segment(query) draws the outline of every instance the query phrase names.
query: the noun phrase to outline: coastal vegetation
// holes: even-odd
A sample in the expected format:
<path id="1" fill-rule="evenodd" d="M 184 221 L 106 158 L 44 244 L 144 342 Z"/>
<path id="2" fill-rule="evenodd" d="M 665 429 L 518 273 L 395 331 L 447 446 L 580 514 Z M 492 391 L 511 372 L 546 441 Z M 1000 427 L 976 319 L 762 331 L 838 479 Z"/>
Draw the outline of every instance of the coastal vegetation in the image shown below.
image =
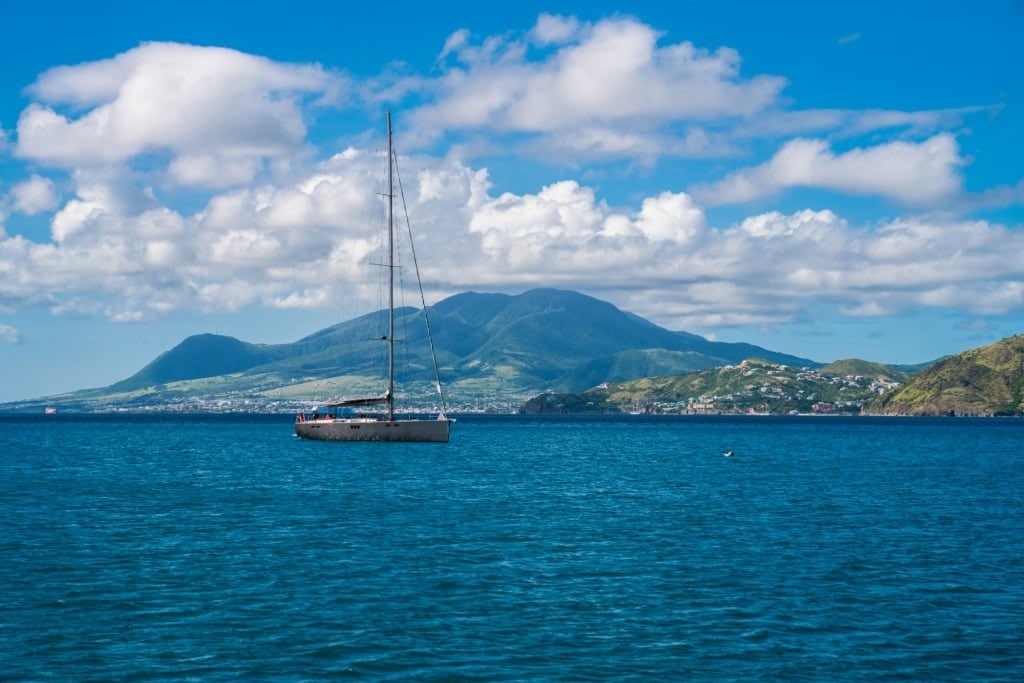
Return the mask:
<path id="1" fill-rule="evenodd" d="M 909 383 L 892 392 L 880 396 L 865 406 L 865 413 L 879 415 L 1024 416 L 1024 336 L 1017 335 L 989 345 L 972 349 L 944 359 L 923 370 Z"/>

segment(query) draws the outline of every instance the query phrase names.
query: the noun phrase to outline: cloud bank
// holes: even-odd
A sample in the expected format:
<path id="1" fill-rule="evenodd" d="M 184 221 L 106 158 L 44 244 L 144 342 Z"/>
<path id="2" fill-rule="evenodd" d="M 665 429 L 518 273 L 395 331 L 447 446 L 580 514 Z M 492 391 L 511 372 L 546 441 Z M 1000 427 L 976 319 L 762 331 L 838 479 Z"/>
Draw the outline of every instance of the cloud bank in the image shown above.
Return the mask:
<path id="1" fill-rule="evenodd" d="M 400 165 L 430 299 L 469 289 L 510 291 L 549 285 L 588 291 L 675 329 L 713 330 L 724 326 L 777 324 L 799 320 L 812 305 L 826 304 L 848 316 L 891 315 L 921 307 L 992 316 L 1024 311 L 1024 234 L 1019 227 L 936 210 L 963 200 L 965 159 L 953 132 L 933 130 L 965 113 L 784 111 L 781 94 L 787 81 L 778 75 L 742 75 L 738 51 L 668 41 L 655 29 L 629 17 L 592 23 L 543 14 L 528 35 L 474 40 L 467 31 L 454 31 L 439 51 L 437 76 L 355 83 L 319 65 L 286 64 L 221 48 L 151 42 L 103 61 L 55 68 L 39 76 L 7 149 L 35 170 L 5 189 L 0 210 L 0 312 L 40 307 L 127 322 L 152 319 L 176 310 L 235 311 L 252 304 L 276 309 L 325 307 L 364 281 L 376 247 L 365 226 L 380 210 L 381 153 L 360 142 L 332 156 L 319 155 L 310 138 L 310 112 L 336 106 L 347 97 L 378 98 L 389 92 L 414 99 L 408 110 L 410 151 Z M 614 206 L 578 174 L 517 193 L 496 190 L 487 167 L 460 154 L 431 155 L 423 145 L 450 135 L 489 134 L 514 154 L 523 150 L 582 163 L 591 157 L 653 163 L 662 154 L 730 161 L 731 170 L 689 188 L 665 179 L 667 187 Z M 723 222 L 713 209 L 778 196 L 793 188 L 823 189 L 838 198 L 877 197 L 899 208 L 895 216 L 852 225 L 838 206 L 762 212 Z M 767 161 L 734 166 L 751 139 L 771 142 L 784 137 Z M 856 127 L 928 135 L 837 144 Z M 21 216 L 47 221 L 47 239 L 11 228 Z M 985 195 L 985 201 L 1020 201 L 1019 186 Z M 0 337 L 16 340 L 14 327 L 2 326 Z M 835 135 L 803 136 L 806 129 Z"/>

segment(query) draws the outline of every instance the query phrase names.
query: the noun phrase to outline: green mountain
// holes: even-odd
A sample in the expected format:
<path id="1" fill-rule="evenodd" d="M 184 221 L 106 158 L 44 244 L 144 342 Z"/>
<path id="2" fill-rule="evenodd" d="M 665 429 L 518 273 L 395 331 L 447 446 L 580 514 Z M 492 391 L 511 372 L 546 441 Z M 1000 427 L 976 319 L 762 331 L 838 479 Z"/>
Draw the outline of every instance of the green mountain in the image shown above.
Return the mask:
<path id="1" fill-rule="evenodd" d="M 603 301 L 571 291 L 538 288 L 519 295 L 461 293 L 435 304 L 428 313 L 446 392 L 453 406 L 514 409 L 527 397 L 552 387 L 578 392 L 600 383 L 737 363 L 753 355 L 778 363 L 815 367 L 812 361 L 750 345 L 713 342 L 692 334 L 667 330 Z M 258 345 L 218 335 L 196 335 L 164 353 L 129 378 L 107 387 L 1 406 L 3 410 L 19 409 L 34 410 L 43 404 L 85 410 L 173 405 L 183 409 L 290 409 L 296 405 L 379 388 L 385 350 L 386 312 L 377 312 L 326 328 L 290 344 Z M 434 403 L 433 372 L 421 309 L 403 308 L 396 311 L 397 364 L 406 369 L 402 390 L 407 398 L 424 405 Z"/>
<path id="2" fill-rule="evenodd" d="M 973 349 L 946 358 L 924 369 L 899 390 L 883 395 L 864 407 L 864 413 L 880 415 L 956 415 L 971 416 L 1024 415 L 1024 336 L 1017 335 L 986 346 Z"/>
<path id="3" fill-rule="evenodd" d="M 133 376 L 109 387 L 113 391 L 130 391 L 172 382 L 241 372 L 252 367 L 271 362 L 286 353 L 286 348 L 251 344 L 230 337 L 210 334 L 202 334 L 190 337 L 149 364 Z"/>
<path id="4" fill-rule="evenodd" d="M 625 371 L 619 355 L 650 351 L 653 358 L 661 350 L 664 359 L 673 354 L 689 354 L 703 357 L 688 362 L 702 368 L 741 360 L 754 353 L 783 362 L 816 363 L 751 345 L 712 342 L 693 334 L 670 331 L 607 303 L 575 292 L 551 289 L 536 289 L 517 296 L 467 293 L 454 296 L 436 305 L 430 312 L 430 320 L 437 333 L 437 347 L 448 352 L 456 382 L 490 376 L 507 381 L 516 376 L 521 387 L 555 385 L 581 391 L 600 381 L 609 381 L 608 373 Z M 636 364 L 629 377 L 644 376 L 649 368 Z"/>
<path id="5" fill-rule="evenodd" d="M 768 413 L 772 414 L 801 413 L 859 413 L 863 404 L 897 385 L 906 375 L 887 366 L 858 360 L 841 361 L 822 368 L 794 366 L 752 358 L 740 363 L 681 375 L 650 377 L 629 381 L 602 384 L 582 393 L 545 393 L 530 399 L 520 409 L 520 413 L 591 413 L 624 412 L 703 414 Z"/>

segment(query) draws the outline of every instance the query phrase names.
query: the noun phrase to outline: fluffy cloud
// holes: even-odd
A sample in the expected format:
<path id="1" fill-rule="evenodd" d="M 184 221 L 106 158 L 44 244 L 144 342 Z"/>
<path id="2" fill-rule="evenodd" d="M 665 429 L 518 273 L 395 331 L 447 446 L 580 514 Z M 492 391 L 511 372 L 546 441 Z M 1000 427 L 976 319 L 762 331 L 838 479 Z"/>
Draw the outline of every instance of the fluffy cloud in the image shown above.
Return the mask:
<path id="1" fill-rule="evenodd" d="M 304 98 L 323 98 L 338 91 L 341 81 L 318 66 L 283 64 L 227 49 L 167 43 L 148 43 L 107 60 L 51 69 L 40 76 L 29 92 L 38 100 L 23 112 L 18 122 L 16 154 L 21 157 L 56 166 L 71 167 L 123 161 L 147 152 L 168 153 L 179 158 L 173 175 L 185 182 L 207 182 L 211 174 L 202 171 L 202 160 L 229 158 L 233 178 L 248 179 L 256 167 L 256 159 L 293 152 L 304 141 L 306 126 L 303 115 Z M 60 112 L 69 107 L 80 114 L 71 116 Z"/>
<path id="2" fill-rule="evenodd" d="M 725 325 L 777 323 L 797 319 L 810 301 L 826 302 L 850 315 L 894 313 L 916 306 L 961 308 L 981 315 L 1024 310 L 1024 262 L 1005 255 L 1024 253 L 1024 234 L 993 223 L 949 218 L 904 218 L 855 228 L 833 211 L 767 212 L 724 227 L 710 225 L 703 209 L 688 194 L 668 192 L 642 199 L 636 209 L 613 208 L 598 198 L 593 189 L 568 180 L 550 184 L 534 194 L 491 193 L 487 172 L 458 163 L 403 158 L 403 193 L 409 201 L 423 274 L 433 297 L 469 289 L 516 290 L 542 283 L 600 293 L 630 310 L 681 329 L 709 329 Z M 0 241 L 0 301 L 14 307 L 44 304 L 57 310 L 99 312 L 117 320 L 143 319 L 184 307 L 230 311 L 254 303 L 272 307 L 320 306 L 343 295 L 337 287 L 370 280 L 377 247 L 366 220 L 382 210 L 373 191 L 380 179 L 381 156 L 350 150 L 325 161 L 294 183 L 228 191 L 215 196 L 201 211 L 187 215 L 159 206 L 133 212 L 96 186 L 89 196 L 71 200 L 53 217 L 54 244 L 37 244 L 16 236 Z"/>
<path id="3" fill-rule="evenodd" d="M 28 216 L 54 209 L 57 205 L 59 200 L 52 180 L 33 174 L 30 179 L 14 186 L 11 191 L 13 209 Z"/>
<path id="4" fill-rule="evenodd" d="M 417 124 L 436 130 L 473 127 L 544 134 L 587 126 L 608 128 L 612 124 L 628 123 L 633 128 L 648 129 L 666 119 L 708 120 L 717 118 L 746 116 L 773 105 L 786 81 L 779 77 L 757 76 L 746 79 L 739 76 L 740 55 L 731 48 L 701 49 L 688 42 L 659 45 L 660 35 L 651 27 L 630 18 L 612 18 L 591 25 L 569 18 L 542 15 L 527 39 L 518 42 L 492 36 L 478 45 L 471 44 L 465 30 L 454 33 L 445 44 L 442 58 L 457 57 L 457 64 L 431 85 L 438 101 L 415 112 Z M 547 50 L 540 60 L 530 60 L 530 47 Z"/>
<path id="5" fill-rule="evenodd" d="M 671 316 L 681 329 L 711 329 L 727 325 L 771 324 L 793 322 L 814 302 L 831 304 L 847 316 L 890 315 L 922 307 L 953 308 L 981 315 L 1000 315 L 1024 310 L 1024 262 L 1004 255 L 1024 246 L 1024 234 L 982 221 L 904 219 L 854 229 L 833 212 L 806 210 L 787 215 L 776 212 L 750 217 L 733 227 L 711 234 L 700 254 L 689 265 L 693 276 L 660 290 L 647 289 L 626 301 L 632 310 L 655 317 L 660 314 L 645 301 L 672 302 Z"/>
<path id="6" fill-rule="evenodd" d="M 119 321 L 148 319 L 181 308 L 229 311 L 254 303 L 274 307 L 317 306 L 340 299 L 340 288 L 376 277 L 370 261 L 380 262 L 381 241 L 375 230 L 381 210 L 382 155 L 349 151 L 322 162 L 291 184 L 265 185 L 226 191 L 214 196 L 201 210 L 187 215 L 155 202 L 132 202 L 117 188 L 118 175 L 101 174 L 80 178 L 78 193 L 54 214 L 51 223 L 53 243 L 36 243 L 19 236 L 0 240 L 0 304 L 16 308 L 45 304 L 55 311 L 100 314 Z M 477 197 L 486 196 L 486 176 L 457 165 L 432 165 L 429 170 L 410 162 L 414 182 L 411 197 L 429 218 L 444 227 Z M 428 224 L 422 251 L 441 267 L 448 267 L 441 255 L 450 251 L 447 240 Z"/>
<path id="7" fill-rule="evenodd" d="M 212 188 L 224 188 L 242 185 L 254 178 L 262 167 L 260 157 L 245 155 L 240 156 L 203 154 L 201 155 L 182 155 L 172 160 L 167 169 L 169 178 L 178 185 Z"/>
<path id="8" fill-rule="evenodd" d="M 806 187 L 830 189 L 857 195 L 879 195 L 907 204 L 933 205 L 955 200 L 963 184 L 958 169 L 964 164 L 957 142 L 951 135 L 942 133 L 920 143 L 898 141 L 867 148 L 858 148 L 836 155 L 823 140 L 798 139 L 787 143 L 768 161 L 758 166 L 734 172 L 718 182 L 697 186 L 692 189 L 694 195 L 710 205 L 741 203 L 771 195 L 789 187 Z"/>
<path id="9" fill-rule="evenodd" d="M 1003 314 L 1024 309 L 1024 261 L 1005 257 L 1024 247 L 1024 234 L 986 221 L 909 217 L 855 228 L 833 211 L 770 212 L 749 217 L 730 227 L 712 228 L 698 205 L 685 193 L 667 193 L 645 199 L 635 213 L 616 210 L 597 200 L 592 190 L 567 181 L 545 187 L 535 195 L 506 194 L 475 203 L 467 228 L 474 241 L 453 234 L 451 243 L 475 244 L 476 253 L 451 258 L 444 280 L 455 291 L 484 286 L 512 289 L 541 282 L 607 293 L 609 298 L 633 311 L 683 329 L 711 329 L 725 325 L 784 323 L 798 319 L 812 302 L 826 302 L 851 315 L 892 314 L 918 307 L 953 307 L 981 314 Z"/>
<path id="10" fill-rule="evenodd" d="M 555 162 L 601 159 L 631 159 L 649 164 L 660 157 L 734 157 L 755 138 L 825 134 L 841 138 L 890 129 L 920 138 L 957 125 L 969 114 L 994 110 L 979 106 L 906 112 L 878 109 L 860 111 L 836 109 L 789 110 L 781 95 L 787 83 L 783 77 L 763 74 L 741 75 L 740 53 L 729 47 L 703 48 L 686 41 L 671 43 L 656 29 L 633 18 L 617 16 L 590 24 L 571 17 L 542 14 L 530 32 L 522 36 L 494 35 L 475 40 L 465 28 L 451 33 L 435 62 L 440 76 L 431 79 L 411 77 L 405 73 L 377 84 L 380 96 L 394 97 L 396 93 L 416 92 L 429 99 L 408 116 L 420 141 L 435 140 L 447 133 L 487 132 L 488 140 L 515 144 L 521 153 Z"/>
<path id="11" fill-rule="evenodd" d="M 518 196 L 507 193 L 474 205 L 468 228 L 470 234 L 477 237 L 480 251 L 461 272 L 477 280 L 500 287 L 554 280 L 566 286 L 622 284 L 646 271 L 652 273 L 652 267 L 667 255 L 677 253 L 699 242 L 706 229 L 703 211 L 694 205 L 687 195 L 667 193 L 646 199 L 638 212 L 631 214 L 618 212 L 595 200 L 594 192 L 570 180 L 544 187 L 538 194 Z M 538 280 L 539 273 L 547 273 L 545 280 Z"/>

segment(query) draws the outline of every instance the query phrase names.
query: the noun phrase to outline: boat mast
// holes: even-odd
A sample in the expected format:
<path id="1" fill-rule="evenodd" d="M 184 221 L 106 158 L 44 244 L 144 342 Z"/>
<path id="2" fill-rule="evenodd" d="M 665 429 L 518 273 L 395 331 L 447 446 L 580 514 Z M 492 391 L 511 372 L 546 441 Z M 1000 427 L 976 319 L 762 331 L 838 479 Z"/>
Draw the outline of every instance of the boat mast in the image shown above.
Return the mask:
<path id="1" fill-rule="evenodd" d="M 394 224 L 393 209 L 394 199 L 393 176 L 393 151 L 392 142 L 391 111 L 386 111 L 387 129 L 388 181 L 388 270 L 389 288 L 388 311 L 388 379 L 387 400 L 388 420 L 392 421 L 394 417 L 394 272 Z"/>

